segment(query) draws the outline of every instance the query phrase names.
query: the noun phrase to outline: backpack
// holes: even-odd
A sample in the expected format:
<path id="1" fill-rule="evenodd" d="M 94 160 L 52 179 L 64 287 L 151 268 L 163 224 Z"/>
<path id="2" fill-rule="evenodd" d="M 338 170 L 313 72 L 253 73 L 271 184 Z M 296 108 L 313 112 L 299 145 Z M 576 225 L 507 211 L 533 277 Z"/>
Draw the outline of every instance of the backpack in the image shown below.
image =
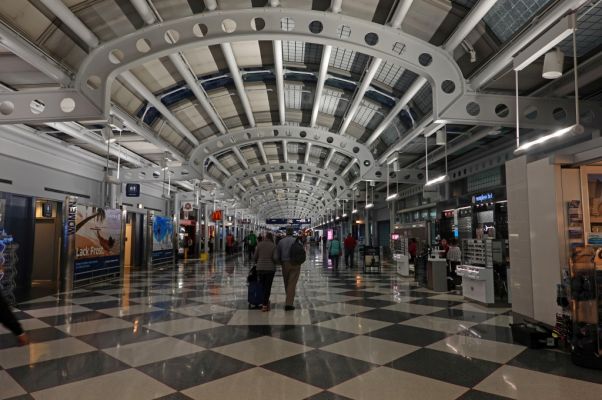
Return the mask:
<path id="1" fill-rule="evenodd" d="M 290 254 L 290 258 L 293 263 L 300 265 L 305 262 L 306 258 L 306 253 L 303 245 L 299 240 L 297 238 L 291 247 Z"/>
<path id="2" fill-rule="evenodd" d="M 332 240 L 330 246 L 330 255 L 334 256 L 338 256 L 340 254 L 341 250 L 341 246 L 339 241 L 335 239 L 336 240 Z"/>
<path id="3" fill-rule="evenodd" d="M 250 234 L 248 238 L 248 244 L 251 246 L 255 246 L 257 243 L 257 239 L 255 235 L 254 234 Z"/>

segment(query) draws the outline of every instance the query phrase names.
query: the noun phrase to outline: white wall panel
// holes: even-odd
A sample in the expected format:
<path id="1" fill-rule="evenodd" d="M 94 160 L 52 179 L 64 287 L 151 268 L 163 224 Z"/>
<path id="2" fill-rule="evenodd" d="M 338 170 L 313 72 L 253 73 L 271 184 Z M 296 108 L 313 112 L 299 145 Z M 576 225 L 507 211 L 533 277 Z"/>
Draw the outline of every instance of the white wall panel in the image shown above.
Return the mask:
<path id="1" fill-rule="evenodd" d="M 531 264 L 528 185 L 526 157 L 522 156 L 506 163 L 506 179 L 508 206 L 509 241 L 510 261 L 510 282 L 512 297 L 512 310 L 517 313 L 532 318 L 534 314 L 533 305 L 533 292 Z"/>

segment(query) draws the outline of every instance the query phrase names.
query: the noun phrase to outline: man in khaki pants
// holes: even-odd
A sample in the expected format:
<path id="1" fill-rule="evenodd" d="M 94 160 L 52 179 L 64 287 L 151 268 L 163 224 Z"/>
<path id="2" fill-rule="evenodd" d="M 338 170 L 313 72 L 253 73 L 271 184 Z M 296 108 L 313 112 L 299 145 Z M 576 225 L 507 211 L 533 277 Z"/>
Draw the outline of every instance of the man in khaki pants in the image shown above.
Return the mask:
<path id="1" fill-rule="evenodd" d="M 293 304 L 295 295 L 297 282 L 300 275 L 300 265 L 292 262 L 291 257 L 291 249 L 296 240 L 293 236 L 293 230 L 290 226 L 286 232 L 287 236 L 279 241 L 277 247 L 277 253 L 278 259 L 282 264 L 282 270 L 286 296 L 285 311 L 291 311 L 295 309 Z"/>

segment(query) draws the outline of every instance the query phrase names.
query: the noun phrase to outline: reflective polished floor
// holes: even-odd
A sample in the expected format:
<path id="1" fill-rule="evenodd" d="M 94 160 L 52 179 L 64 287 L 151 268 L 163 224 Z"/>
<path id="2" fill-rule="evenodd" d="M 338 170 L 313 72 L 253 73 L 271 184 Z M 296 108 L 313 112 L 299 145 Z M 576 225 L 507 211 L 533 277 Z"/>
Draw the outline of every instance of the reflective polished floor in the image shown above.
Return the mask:
<path id="1" fill-rule="evenodd" d="M 488 309 L 466 302 L 460 295 L 435 293 L 419 287 L 385 267 L 380 274 L 362 274 L 358 269 L 334 271 L 324 261 L 320 250 L 313 249 L 303 268 L 298 286 L 295 312 L 284 312 L 284 292 L 281 274 L 277 272 L 272 296 L 273 310 L 268 313 L 248 309 L 246 279 L 248 266 L 243 258 L 218 256 L 205 263 L 193 262 L 146 271 L 127 272 L 125 277 L 56 296 L 48 296 L 19 304 L 17 315 L 31 336 L 32 345 L 15 348 L 15 338 L 0 327 L 0 399 L 111 399 L 253 399 L 379 399 L 466 399 L 602 399 L 602 373 L 573 366 L 566 354 L 554 351 L 532 350 L 513 344 L 508 324 L 512 321 L 508 309 Z"/>

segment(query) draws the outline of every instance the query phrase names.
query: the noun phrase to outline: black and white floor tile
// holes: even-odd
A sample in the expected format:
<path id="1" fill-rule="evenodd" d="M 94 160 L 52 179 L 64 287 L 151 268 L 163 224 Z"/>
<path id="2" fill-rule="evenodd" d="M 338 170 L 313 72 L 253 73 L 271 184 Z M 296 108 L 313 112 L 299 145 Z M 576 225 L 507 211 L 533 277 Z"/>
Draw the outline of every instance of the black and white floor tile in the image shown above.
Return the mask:
<path id="1" fill-rule="evenodd" d="M 248 309 L 246 279 L 248 267 L 243 258 L 217 256 L 204 263 L 193 262 L 144 271 L 127 271 L 125 277 L 67 293 L 31 300 L 18 305 L 17 314 L 33 343 L 24 347 L 15 347 L 15 337 L 0 327 L 0 399 L 104 399 L 291 399 L 414 399 L 460 400 L 507 399 L 600 399 L 602 380 L 600 373 L 573 366 L 568 355 L 557 351 L 533 350 L 514 344 L 508 324 L 513 321 L 507 309 L 489 309 L 465 301 L 462 296 L 452 293 L 436 293 L 417 286 L 412 280 L 399 277 L 387 266 L 380 274 L 363 274 L 358 269 L 333 271 L 315 248 L 303 267 L 298 287 L 295 311 L 285 313 L 283 280 L 278 272 L 273 289 L 273 310 L 268 313 Z"/>

